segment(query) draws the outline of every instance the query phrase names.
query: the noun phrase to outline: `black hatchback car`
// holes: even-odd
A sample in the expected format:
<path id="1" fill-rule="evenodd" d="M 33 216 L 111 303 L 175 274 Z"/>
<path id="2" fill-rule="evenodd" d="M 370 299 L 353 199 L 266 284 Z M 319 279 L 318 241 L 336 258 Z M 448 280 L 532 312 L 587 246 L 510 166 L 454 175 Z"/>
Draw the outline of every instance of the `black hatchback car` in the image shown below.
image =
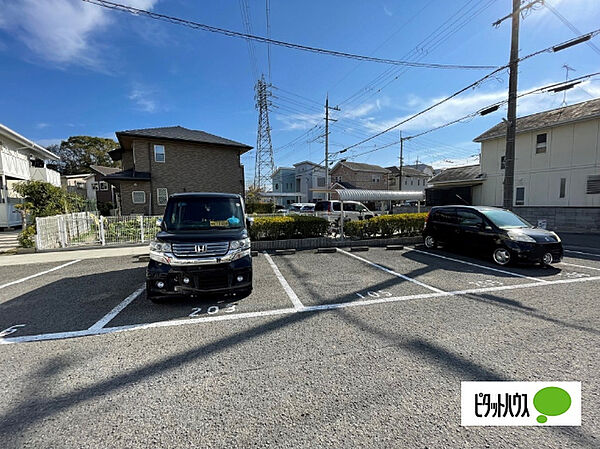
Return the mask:
<path id="1" fill-rule="evenodd" d="M 480 254 L 490 256 L 498 265 L 506 265 L 512 262 L 524 262 L 541 263 L 545 265 L 558 262 L 563 258 L 563 250 L 561 240 L 556 233 L 535 227 L 522 218 L 508 210 L 493 207 L 477 206 L 443 206 L 432 208 L 426 220 L 423 236 L 425 246 L 430 249 L 435 247 L 439 244 L 467 249 Z"/>

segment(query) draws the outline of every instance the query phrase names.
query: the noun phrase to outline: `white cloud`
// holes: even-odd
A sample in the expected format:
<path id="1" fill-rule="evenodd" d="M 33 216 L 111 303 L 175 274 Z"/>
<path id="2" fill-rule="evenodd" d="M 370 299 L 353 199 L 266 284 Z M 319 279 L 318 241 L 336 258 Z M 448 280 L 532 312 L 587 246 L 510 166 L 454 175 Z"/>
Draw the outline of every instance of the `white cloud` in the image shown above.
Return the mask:
<path id="1" fill-rule="evenodd" d="M 154 90 L 144 86 L 140 84 L 135 84 L 128 96 L 128 99 L 132 100 L 136 106 L 137 109 L 144 112 L 151 113 L 158 111 L 158 105 L 156 101 L 153 97 L 156 93 Z"/>
<path id="2" fill-rule="evenodd" d="M 51 145 L 57 144 L 61 144 L 62 140 L 66 140 L 66 137 L 65 139 L 57 138 L 47 138 L 43 139 L 39 139 L 34 142 L 43 147 L 47 147 Z"/>
<path id="3" fill-rule="evenodd" d="M 497 102 L 505 100 L 508 92 L 504 89 L 494 91 L 480 92 L 476 90 L 472 94 L 455 97 L 426 113 L 401 125 L 401 129 L 405 131 L 419 131 L 436 127 L 470 114 Z M 563 92 L 555 94 L 548 93 L 532 94 L 519 99 L 518 104 L 518 115 L 522 116 L 562 106 Z M 446 97 L 419 99 L 413 96 L 410 103 L 414 106 L 414 111 L 409 114 L 381 121 L 364 121 L 365 126 L 374 132 L 379 132 L 411 117 L 414 113 L 438 102 Z M 584 82 L 567 92 L 567 103 L 572 104 L 600 97 L 600 80 L 593 80 Z M 538 86 L 534 86 L 528 91 L 547 85 L 551 83 L 542 83 Z M 502 108 L 496 113 L 499 117 L 503 112 Z"/>
<path id="4" fill-rule="evenodd" d="M 46 128 L 50 126 L 49 124 L 44 122 L 39 122 L 41 123 L 37 123 L 36 126 L 37 129 L 42 129 Z"/>
<path id="5" fill-rule="evenodd" d="M 99 55 L 98 46 L 93 44 L 93 34 L 106 29 L 112 19 L 109 10 L 96 5 L 85 3 L 80 0 L 23 0 L 19 1 L 9 0 L 0 0 L 0 9 L 2 13 L 0 20 L 0 28 L 8 32 L 27 46 L 34 54 L 45 60 L 61 64 L 76 64 L 97 68 Z M 158 0 L 123 0 L 122 3 L 141 9 L 151 9 Z"/>
<path id="6" fill-rule="evenodd" d="M 393 13 L 384 3 L 383 8 L 384 12 L 387 16 L 392 17 L 393 15 Z"/>

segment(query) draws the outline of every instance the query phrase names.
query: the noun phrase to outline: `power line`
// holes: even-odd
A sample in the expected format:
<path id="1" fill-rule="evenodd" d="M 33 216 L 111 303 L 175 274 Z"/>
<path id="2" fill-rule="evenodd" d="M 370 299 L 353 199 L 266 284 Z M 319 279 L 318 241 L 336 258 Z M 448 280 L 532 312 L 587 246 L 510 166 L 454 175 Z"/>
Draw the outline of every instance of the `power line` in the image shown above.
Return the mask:
<path id="1" fill-rule="evenodd" d="M 508 67 L 508 64 L 494 70 L 483 77 L 445 98 L 399 122 L 379 132 L 372 136 L 345 148 L 345 150 L 351 149 L 367 142 L 394 129 L 398 128 L 399 126 L 420 116 L 466 91 L 479 85 L 486 80 Z M 583 38 L 589 39 L 594 36 L 600 33 L 600 29 L 598 29 L 579 37 L 563 43 L 545 48 L 525 56 L 518 59 L 519 62 L 529 59 L 534 56 L 547 52 L 558 51 L 569 46 L 573 45 Z"/>
<path id="2" fill-rule="evenodd" d="M 424 68 L 441 69 L 482 70 L 495 68 L 495 66 L 483 65 L 445 64 L 433 63 L 423 63 L 390 59 L 380 58 L 326 49 L 272 39 L 247 33 L 243 33 L 200 23 L 172 16 L 157 13 L 105 0 L 81 0 L 81 1 L 107 8 L 136 15 L 141 15 L 154 19 L 205 31 L 225 35 L 230 37 L 234 37 L 246 39 L 266 44 L 271 44 L 293 49 L 332 56 L 357 60 L 391 65 Z"/>
<path id="3" fill-rule="evenodd" d="M 270 0 L 266 0 L 265 3 L 266 23 L 267 37 L 270 41 L 271 37 L 270 16 Z M 269 84 L 271 81 L 271 48 L 270 44 L 267 44 L 268 67 L 268 74 Z"/>
<path id="4" fill-rule="evenodd" d="M 548 9 L 565 25 L 572 31 L 573 31 L 575 35 L 580 35 L 582 34 L 575 26 L 550 4 L 548 0 L 544 0 L 543 5 Z M 591 47 L 596 53 L 600 54 L 600 49 L 595 44 L 591 42 L 587 42 L 587 45 Z"/>
<path id="5" fill-rule="evenodd" d="M 521 98 L 532 94 L 544 92 L 560 92 L 564 89 L 573 87 L 583 80 L 591 78 L 595 76 L 599 76 L 600 72 L 596 72 L 568 80 L 548 85 L 524 92 L 517 95 L 517 98 Z M 470 119 L 483 114 L 486 110 L 498 107 L 508 102 L 508 100 L 504 100 L 484 107 L 476 111 L 456 119 L 415 134 L 403 138 L 403 140 L 408 141 L 447 127 L 465 120 Z M 389 144 L 351 156 L 352 159 L 367 154 L 375 152 L 399 143 L 398 140 Z M 342 153 L 344 152 L 349 148 L 345 148 L 336 153 Z"/>

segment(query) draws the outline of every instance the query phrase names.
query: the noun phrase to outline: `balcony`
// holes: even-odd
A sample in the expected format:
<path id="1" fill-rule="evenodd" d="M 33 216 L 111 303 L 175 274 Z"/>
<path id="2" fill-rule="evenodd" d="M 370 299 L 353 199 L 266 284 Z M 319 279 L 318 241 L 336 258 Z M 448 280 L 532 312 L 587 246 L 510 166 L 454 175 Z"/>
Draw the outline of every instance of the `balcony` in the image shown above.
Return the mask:
<path id="1" fill-rule="evenodd" d="M 0 174 L 6 175 L 7 177 L 25 180 L 30 180 L 30 164 L 27 156 L 16 151 L 11 150 L 4 148 L 0 148 Z"/>
<path id="2" fill-rule="evenodd" d="M 46 167 L 36 167 L 30 166 L 30 178 L 31 180 L 47 182 L 55 186 L 60 187 L 61 183 L 60 174 L 57 172 Z"/>

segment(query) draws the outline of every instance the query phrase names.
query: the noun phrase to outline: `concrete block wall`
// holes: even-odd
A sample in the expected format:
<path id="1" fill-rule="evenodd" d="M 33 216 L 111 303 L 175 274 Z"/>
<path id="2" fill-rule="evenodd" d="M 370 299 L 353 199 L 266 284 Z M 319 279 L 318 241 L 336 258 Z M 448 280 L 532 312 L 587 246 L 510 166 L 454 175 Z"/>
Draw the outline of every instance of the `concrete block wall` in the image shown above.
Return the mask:
<path id="1" fill-rule="evenodd" d="M 547 220 L 547 229 L 566 232 L 600 232 L 600 208 L 594 207 L 515 207 L 513 211 L 535 225 L 537 225 L 539 220 Z"/>

